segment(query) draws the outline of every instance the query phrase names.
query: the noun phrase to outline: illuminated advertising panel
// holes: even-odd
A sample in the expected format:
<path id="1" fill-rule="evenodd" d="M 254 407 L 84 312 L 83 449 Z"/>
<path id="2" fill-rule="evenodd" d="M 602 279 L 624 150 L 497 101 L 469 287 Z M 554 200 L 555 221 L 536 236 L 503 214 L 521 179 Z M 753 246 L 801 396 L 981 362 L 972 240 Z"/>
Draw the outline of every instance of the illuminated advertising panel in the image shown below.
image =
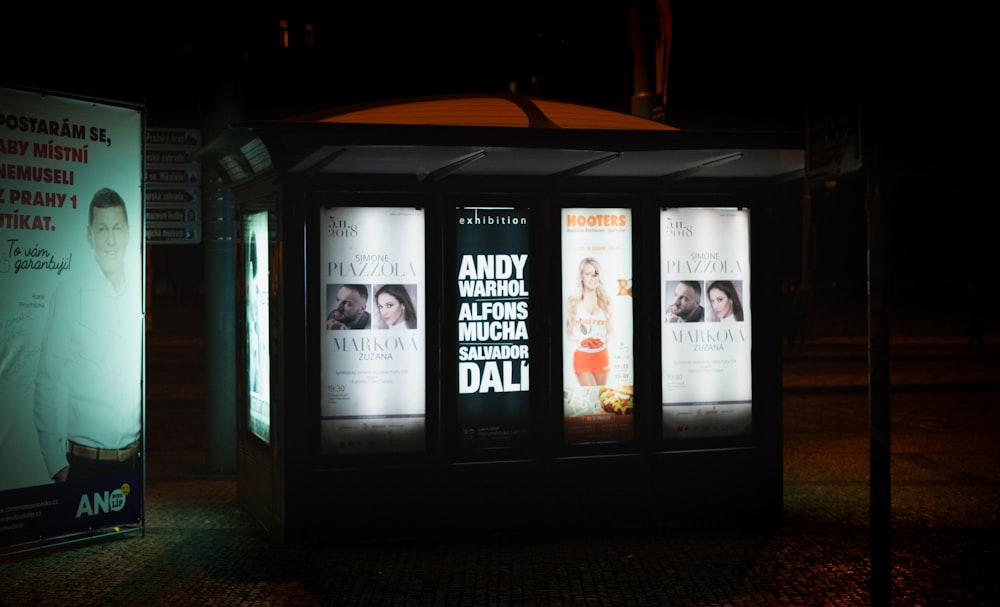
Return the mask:
<path id="1" fill-rule="evenodd" d="M 425 221 L 423 209 L 350 207 L 320 209 L 320 271 L 321 299 L 319 308 L 321 333 L 321 454 L 364 454 L 420 451 L 424 448 L 426 398 Z"/>
<path id="2" fill-rule="evenodd" d="M 560 324 L 563 341 L 563 404 L 564 440 L 566 444 L 628 441 L 634 437 L 633 407 L 634 365 L 632 279 L 632 213 L 628 208 L 573 208 L 561 210 L 562 320 Z"/>
<path id="3" fill-rule="evenodd" d="M 662 370 L 662 413 L 664 438 L 704 438 L 748 435 L 752 432 L 751 365 L 751 317 L 749 239 L 749 210 L 733 208 L 675 208 L 661 210 L 660 225 L 661 253 L 660 269 Z"/>
<path id="4" fill-rule="evenodd" d="M 0 512 L 15 513 L 0 524 L 0 543 L 11 544 L 140 523 L 141 519 L 143 421 L 143 274 L 142 113 L 136 109 L 0 88 L 0 405 Z"/>
<path id="5" fill-rule="evenodd" d="M 247 360 L 248 412 L 248 428 L 250 432 L 265 442 L 270 442 L 270 369 L 269 332 L 270 308 L 269 247 L 269 227 L 267 210 L 249 214 L 245 224 L 246 262 L 245 272 L 246 282 Z"/>
<path id="6" fill-rule="evenodd" d="M 512 446 L 520 442 L 527 433 L 530 421 L 529 384 L 529 230 L 527 210 L 486 208 L 465 208 L 457 210 L 456 267 L 458 308 L 457 385 L 457 416 L 463 448 L 492 448 Z"/>

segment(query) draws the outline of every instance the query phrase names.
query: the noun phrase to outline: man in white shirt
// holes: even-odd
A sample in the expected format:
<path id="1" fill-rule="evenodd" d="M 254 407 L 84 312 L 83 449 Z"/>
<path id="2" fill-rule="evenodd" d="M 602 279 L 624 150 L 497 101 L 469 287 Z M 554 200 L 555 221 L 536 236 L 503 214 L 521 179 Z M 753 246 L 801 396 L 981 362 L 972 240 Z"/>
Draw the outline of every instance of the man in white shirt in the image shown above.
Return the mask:
<path id="1" fill-rule="evenodd" d="M 125 262 L 130 234 L 125 203 L 116 191 L 104 187 L 95 194 L 90 205 L 86 238 L 97 263 L 74 275 L 59 285 L 48 303 L 48 318 L 42 341 L 35 384 L 34 418 L 44 462 L 52 479 L 59 482 L 136 470 L 141 430 L 141 402 L 142 330 L 140 286 L 138 277 L 128 273 Z"/>

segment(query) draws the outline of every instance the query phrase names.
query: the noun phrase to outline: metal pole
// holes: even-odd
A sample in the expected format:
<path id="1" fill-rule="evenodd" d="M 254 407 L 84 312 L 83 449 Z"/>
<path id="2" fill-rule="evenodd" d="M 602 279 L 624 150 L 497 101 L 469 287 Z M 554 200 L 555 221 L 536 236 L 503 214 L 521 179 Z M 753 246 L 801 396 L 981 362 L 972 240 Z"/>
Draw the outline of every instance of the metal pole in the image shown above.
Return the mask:
<path id="1" fill-rule="evenodd" d="M 215 473 L 235 474 L 237 467 L 237 432 L 235 390 L 236 383 L 235 326 L 235 284 L 232 231 L 234 207 L 230 191 L 223 188 L 221 180 L 214 176 L 205 183 L 205 269 L 206 375 L 207 454 L 209 470 Z"/>
<path id="2" fill-rule="evenodd" d="M 879 607 L 888 607 L 891 603 L 891 581 L 890 544 L 891 522 L 890 410 L 889 325 L 887 305 L 888 260 L 888 209 L 883 196 L 879 163 L 879 152 L 873 120 L 862 112 L 861 128 L 864 148 L 867 153 L 865 161 L 867 182 L 868 268 L 869 413 L 870 419 L 870 463 L 871 605 Z"/>
<path id="3" fill-rule="evenodd" d="M 208 167 L 204 167 L 204 199 L 203 220 L 204 240 L 206 351 L 206 405 L 207 457 L 209 470 L 216 473 L 236 474 L 238 460 L 237 445 L 236 372 L 234 234 L 235 204 L 232 193 L 225 185 L 220 175 Z M 220 82 L 210 93 L 206 132 L 214 134 L 242 115 L 237 88 L 230 83 Z"/>

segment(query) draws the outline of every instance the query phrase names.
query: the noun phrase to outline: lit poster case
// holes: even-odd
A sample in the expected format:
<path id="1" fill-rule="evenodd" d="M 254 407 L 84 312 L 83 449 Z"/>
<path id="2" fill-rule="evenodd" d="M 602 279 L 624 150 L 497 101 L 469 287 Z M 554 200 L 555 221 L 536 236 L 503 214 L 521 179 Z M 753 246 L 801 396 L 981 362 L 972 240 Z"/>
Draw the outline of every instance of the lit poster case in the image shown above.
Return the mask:
<path id="1" fill-rule="evenodd" d="M 4 129 L 0 144 L 0 388 L 0 504 L 5 515 L 0 528 L 0 546 L 51 540 L 73 541 L 76 534 L 96 537 L 96 531 L 114 533 L 141 528 L 144 519 L 145 369 L 144 293 L 143 114 L 138 108 L 0 87 L 0 115 Z M 114 454 L 114 461 L 93 462 L 98 453 Z"/>
<path id="2" fill-rule="evenodd" d="M 632 279 L 632 212 L 626 208 L 568 208 L 561 211 L 562 318 L 560 325 L 563 344 L 562 353 L 564 442 L 569 445 L 630 441 L 634 436 L 634 357 Z"/>
<path id="3" fill-rule="evenodd" d="M 402 453 L 424 450 L 425 440 L 426 384 L 426 339 L 425 214 L 422 209 L 375 207 L 320 208 L 320 245 L 319 282 L 321 295 L 317 311 L 320 322 L 320 440 L 322 455 Z"/>
<path id="4" fill-rule="evenodd" d="M 499 208 L 459 208 L 457 212 L 456 224 L 457 359 L 458 377 L 456 411 L 462 448 L 511 448 L 524 441 L 530 424 L 529 277 L 529 211 L 525 209 Z"/>
<path id="5" fill-rule="evenodd" d="M 265 442 L 270 443 L 270 378 L 269 327 L 270 313 L 269 224 L 267 210 L 248 214 L 245 225 L 246 261 L 245 273 L 246 295 L 247 350 L 248 424 L 250 432 Z"/>
<path id="6" fill-rule="evenodd" d="M 661 258 L 660 264 L 662 371 L 661 382 L 663 434 L 664 439 L 727 437 L 750 435 L 752 430 L 750 257 L 749 252 L 749 210 L 734 208 L 661 208 L 660 221 Z"/>

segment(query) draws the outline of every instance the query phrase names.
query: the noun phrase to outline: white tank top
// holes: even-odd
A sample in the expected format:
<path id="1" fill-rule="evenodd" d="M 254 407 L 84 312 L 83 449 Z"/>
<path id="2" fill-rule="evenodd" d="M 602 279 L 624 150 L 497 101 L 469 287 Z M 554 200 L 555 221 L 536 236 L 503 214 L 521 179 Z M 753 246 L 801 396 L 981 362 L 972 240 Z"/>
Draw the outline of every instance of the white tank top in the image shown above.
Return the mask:
<path id="1" fill-rule="evenodd" d="M 598 352 L 606 348 L 607 332 L 607 320 L 604 311 L 598 307 L 593 314 L 587 313 L 583 306 L 579 306 L 577 320 L 574 326 L 574 335 L 577 340 L 577 349 L 586 352 Z"/>

